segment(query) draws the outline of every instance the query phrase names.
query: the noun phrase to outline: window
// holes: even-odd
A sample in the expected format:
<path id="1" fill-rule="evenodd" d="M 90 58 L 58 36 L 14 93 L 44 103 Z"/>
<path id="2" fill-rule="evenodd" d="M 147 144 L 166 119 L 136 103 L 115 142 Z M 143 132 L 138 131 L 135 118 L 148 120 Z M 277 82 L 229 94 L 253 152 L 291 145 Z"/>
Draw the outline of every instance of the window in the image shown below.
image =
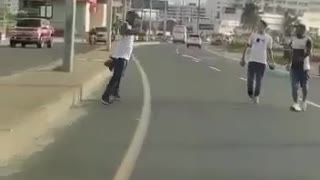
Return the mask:
<path id="1" fill-rule="evenodd" d="M 17 27 L 40 27 L 41 25 L 41 21 L 37 19 L 25 19 L 21 20 L 18 20 L 17 23 Z"/>

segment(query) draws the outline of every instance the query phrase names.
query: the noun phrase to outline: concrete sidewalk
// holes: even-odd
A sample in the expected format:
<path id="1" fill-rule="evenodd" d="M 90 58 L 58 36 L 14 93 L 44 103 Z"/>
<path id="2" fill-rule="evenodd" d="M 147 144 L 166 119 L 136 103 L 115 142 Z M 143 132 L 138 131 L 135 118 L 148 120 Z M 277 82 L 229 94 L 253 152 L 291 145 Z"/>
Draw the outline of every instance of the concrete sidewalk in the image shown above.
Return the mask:
<path id="1" fill-rule="evenodd" d="M 84 98 L 88 96 L 98 85 L 105 82 L 106 78 L 111 76 L 111 72 L 102 64 L 109 56 L 107 51 L 102 47 L 84 54 L 78 55 L 75 59 L 75 71 L 72 73 L 66 73 L 57 71 L 45 70 L 32 71 L 24 73 L 4 79 L 0 79 L 0 112 L 1 116 L 0 123 L 0 140 L 1 144 L 0 153 L 0 168 L 8 166 L 17 160 L 21 160 L 39 150 L 39 146 L 46 146 L 48 142 L 41 142 L 41 139 L 54 129 L 64 125 L 69 122 L 60 122 L 59 117 L 63 116 L 72 106 L 80 102 Z M 159 43 L 139 43 L 135 46 L 157 44 Z"/>

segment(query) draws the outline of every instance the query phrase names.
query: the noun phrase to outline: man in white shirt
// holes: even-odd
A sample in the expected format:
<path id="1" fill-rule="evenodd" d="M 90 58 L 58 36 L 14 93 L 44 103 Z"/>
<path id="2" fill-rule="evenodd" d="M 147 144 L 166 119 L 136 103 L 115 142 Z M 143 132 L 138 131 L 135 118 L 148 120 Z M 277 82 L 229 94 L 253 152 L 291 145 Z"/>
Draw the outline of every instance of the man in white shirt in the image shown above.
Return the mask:
<path id="1" fill-rule="evenodd" d="M 131 57 L 132 52 L 133 50 L 134 38 L 137 33 L 133 28 L 135 21 L 138 16 L 134 11 L 129 11 L 127 14 L 127 18 L 125 23 L 121 26 L 120 30 L 120 34 L 122 37 L 117 46 L 114 50 L 112 54 L 113 63 L 112 61 L 113 69 L 113 75 L 108 84 L 104 93 L 102 97 L 102 103 L 106 105 L 112 103 L 111 98 L 112 95 L 115 98 L 120 98 L 119 93 L 120 82 L 127 64 Z"/>
<path id="2" fill-rule="evenodd" d="M 306 111 L 307 107 L 308 84 L 309 77 L 308 73 L 310 69 L 310 59 L 312 52 L 312 41 L 310 37 L 306 36 L 306 26 L 303 24 L 299 24 L 296 28 L 296 35 L 292 39 L 290 43 L 291 51 L 289 62 L 287 68 L 290 72 L 292 92 L 292 95 L 294 103 L 291 107 L 291 110 L 299 112 L 302 111 Z M 302 90 L 302 103 L 300 107 L 299 101 L 298 92 L 300 86 Z"/>
<path id="3" fill-rule="evenodd" d="M 259 103 L 259 99 L 262 81 L 265 71 L 267 63 L 271 70 L 275 68 L 274 64 L 272 48 L 273 41 L 271 36 L 266 33 L 267 24 L 265 21 L 261 20 L 258 27 L 258 31 L 250 36 L 247 47 L 243 53 L 242 59 L 240 63 L 241 66 L 245 66 L 246 62 L 246 55 L 249 48 L 250 48 L 248 68 L 247 77 L 247 89 L 249 97 L 256 103 Z M 268 60 L 271 61 L 268 64 Z M 255 88 L 254 86 L 255 83 Z"/>

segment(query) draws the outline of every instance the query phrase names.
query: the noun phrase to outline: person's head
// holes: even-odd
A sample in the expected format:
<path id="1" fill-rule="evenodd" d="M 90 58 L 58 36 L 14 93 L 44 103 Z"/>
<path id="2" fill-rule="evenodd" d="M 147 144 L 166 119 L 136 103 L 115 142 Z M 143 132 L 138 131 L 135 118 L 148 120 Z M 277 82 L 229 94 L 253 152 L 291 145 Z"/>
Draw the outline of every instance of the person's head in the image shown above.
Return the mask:
<path id="1" fill-rule="evenodd" d="M 135 21 L 139 16 L 138 15 L 135 11 L 128 11 L 126 16 L 126 20 L 132 27 L 134 25 Z"/>
<path id="2" fill-rule="evenodd" d="M 296 36 L 299 37 L 303 37 L 305 35 L 306 31 L 306 26 L 303 24 L 298 24 L 296 27 Z"/>
<path id="3" fill-rule="evenodd" d="M 268 25 L 264 20 L 260 20 L 260 21 L 258 25 L 258 32 L 260 33 L 264 33 L 268 26 Z"/>

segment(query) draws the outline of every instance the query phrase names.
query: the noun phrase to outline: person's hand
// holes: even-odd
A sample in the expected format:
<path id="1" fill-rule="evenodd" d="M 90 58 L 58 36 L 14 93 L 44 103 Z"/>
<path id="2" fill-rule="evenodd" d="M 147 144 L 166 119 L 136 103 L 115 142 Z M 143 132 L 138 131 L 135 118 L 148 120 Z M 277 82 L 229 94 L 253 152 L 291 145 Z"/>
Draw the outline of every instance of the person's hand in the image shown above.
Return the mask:
<path id="1" fill-rule="evenodd" d="M 273 70 L 276 68 L 276 67 L 274 63 L 270 63 L 268 64 L 270 69 Z"/>
<path id="2" fill-rule="evenodd" d="M 246 64 L 246 63 L 244 59 L 243 58 L 240 62 L 240 64 L 243 68 Z"/>
<path id="3" fill-rule="evenodd" d="M 291 70 L 291 64 L 287 64 L 286 66 L 286 70 L 289 71 Z"/>

